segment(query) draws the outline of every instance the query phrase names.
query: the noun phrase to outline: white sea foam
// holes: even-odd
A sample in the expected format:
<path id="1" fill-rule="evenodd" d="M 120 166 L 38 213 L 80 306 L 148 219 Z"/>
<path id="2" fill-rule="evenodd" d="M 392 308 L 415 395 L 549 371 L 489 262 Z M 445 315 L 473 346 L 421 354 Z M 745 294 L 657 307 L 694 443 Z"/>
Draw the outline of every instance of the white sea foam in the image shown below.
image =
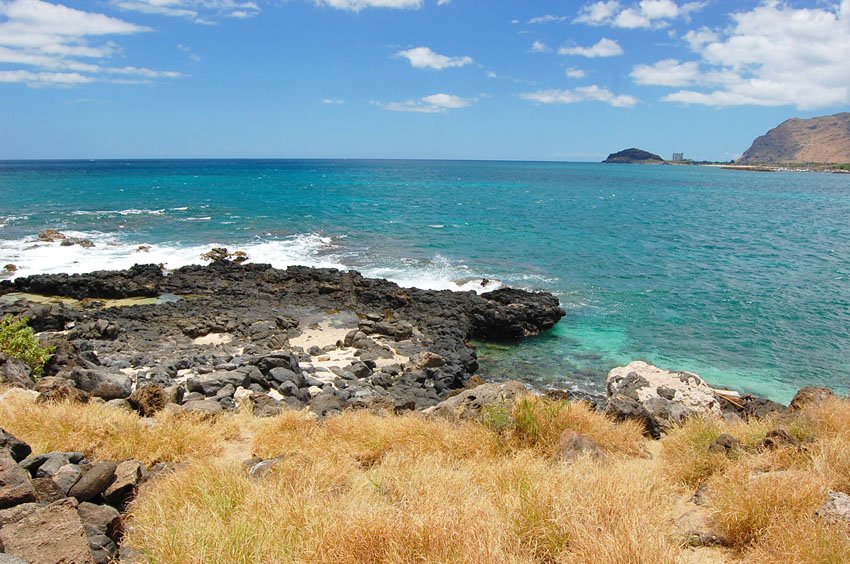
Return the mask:
<path id="1" fill-rule="evenodd" d="M 132 209 L 116 210 L 97 210 L 93 211 L 85 210 L 79 210 L 71 212 L 71 215 L 80 216 L 89 216 L 118 215 L 124 216 L 139 215 L 165 215 L 165 209 L 152 210 L 144 209 L 138 209 L 130 208 Z"/>
<path id="2" fill-rule="evenodd" d="M 346 270 L 355 269 L 370 277 L 385 278 L 404 287 L 417 287 L 421 289 L 487 292 L 503 286 L 501 281 L 474 271 L 467 266 L 438 255 L 430 260 L 381 259 L 380 264 L 374 264 L 375 257 L 365 256 L 353 250 L 341 248 L 334 242 L 345 237 L 332 237 L 314 233 L 303 234 L 277 239 L 240 244 L 216 242 L 200 245 L 182 245 L 175 243 L 152 244 L 141 241 L 127 241 L 114 235 L 96 232 L 65 231 L 70 238 L 85 238 L 94 242 L 95 247 L 85 248 L 78 245 L 61 246 L 59 242 L 42 242 L 31 238 L 15 240 L 0 240 L 0 263 L 17 265 L 16 277 L 48 273 L 82 273 L 100 270 L 124 270 L 136 264 L 161 264 L 168 270 L 192 264 L 203 264 L 202 255 L 214 247 L 225 247 L 232 251 L 241 250 L 247 254 L 251 263 L 268 263 L 277 268 L 298 265 Z"/>
<path id="3" fill-rule="evenodd" d="M 465 265 L 455 263 L 440 255 L 436 255 L 433 260 L 426 262 L 401 261 L 393 264 L 366 267 L 361 269 L 363 274 L 370 277 L 383 278 L 394 282 L 403 287 L 414 287 L 433 290 L 474 291 L 481 293 L 494 290 L 502 286 L 501 281 L 475 274 Z"/>
<path id="4" fill-rule="evenodd" d="M 11 263 L 17 266 L 15 277 L 46 273 L 82 273 L 100 270 L 117 270 L 129 268 L 135 264 L 161 264 L 169 270 L 192 264 L 203 264 L 202 254 L 214 247 L 228 247 L 231 251 L 240 250 L 247 252 L 251 262 L 265 262 L 281 268 L 295 264 L 318 267 L 346 268 L 327 252 L 333 248 L 331 239 L 315 234 L 298 235 L 280 240 L 249 243 L 244 245 L 237 245 L 215 242 L 202 245 L 155 244 L 123 241 L 112 235 L 94 232 L 62 231 L 69 237 L 90 239 L 96 245 L 91 248 L 84 248 L 78 245 L 61 246 L 59 242 L 40 242 L 30 238 L 17 240 L 0 240 L 0 261 L 4 264 Z"/>

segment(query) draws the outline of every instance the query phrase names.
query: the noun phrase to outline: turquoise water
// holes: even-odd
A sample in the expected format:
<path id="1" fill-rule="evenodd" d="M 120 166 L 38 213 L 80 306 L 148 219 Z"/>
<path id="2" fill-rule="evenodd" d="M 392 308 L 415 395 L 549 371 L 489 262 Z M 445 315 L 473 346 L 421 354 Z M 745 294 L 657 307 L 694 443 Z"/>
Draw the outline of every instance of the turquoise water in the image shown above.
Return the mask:
<path id="1" fill-rule="evenodd" d="M 695 371 L 710 381 L 786 401 L 801 384 L 821 384 L 847 391 L 850 355 L 850 176 L 796 173 L 755 173 L 700 167 L 642 166 L 563 163 L 395 161 L 214 161 L 0 162 L 0 262 L 17 264 L 20 274 L 127 267 L 135 262 L 163 263 L 171 268 L 196 261 L 213 244 L 246 250 L 253 260 L 283 266 L 294 263 L 357 269 L 368 275 L 387 277 L 405 285 L 442 289 L 479 289 L 481 280 L 555 292 L 569 314 L 549 333 L 517 346 L 486 346 L 481 349 L 484 373 L 594 391 L 604 390 L 604 376 L 611 367 L 639 358 L 665 367 Z M 33 243 L 35 233 L 51 227 L 95 241 L 93 249 Z"/>

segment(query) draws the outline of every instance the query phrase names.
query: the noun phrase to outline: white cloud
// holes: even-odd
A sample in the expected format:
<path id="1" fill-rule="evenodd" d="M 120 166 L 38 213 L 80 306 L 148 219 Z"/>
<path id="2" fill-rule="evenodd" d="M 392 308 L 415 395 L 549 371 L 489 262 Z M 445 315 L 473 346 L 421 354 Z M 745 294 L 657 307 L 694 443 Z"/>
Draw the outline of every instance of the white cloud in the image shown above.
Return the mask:
<path id="1" fill-rule="evenodd" d="M 0 82 L 14 82 L 37 86 L 73 86 L 101 80 L 113 82 L 128 80 L 120 76 L 140 77 L 145 80 L 156 78 L 175 78 L 183 75 L 173 71 L 162 71 L 132 66 L 115 67 L 101 64 L 119 50 L 119 46 L 103 37 L 127 35 L 151 31 L 147 28 L 98 13 L 84 11 L 39 0 L 0 0 L 0 17 L 6 18 L 0 24 Z"/>
<path id="2" fill-rule="evenodd" d="M 607 89 L 593 85 L 567 90 L 552 89 L 520 94 L 520 98 L 529 101 L 545 104 L 571 104 L 590 101 L 603 102 L 615 107 L 622 107 L 626 108 L 634 106 L 638 102 L 636 98 L 626 95 L 616 95 Z"/>
<path id="3" fill-rule="evenodd" d="M 530 50 L 534 53 L 545 53 L 549 51 L 549 49 L 544 42 L 537 40 L 533 42 Z"/>
<path id="4" fill-rule="evenodd" d="M 751 10 L 731 14 L 733 25 L 723 30 L 700 29 L 685 35 L 685 39 L 701 59 L 699 65 L 704 71 L 681 86 L 691 87 L 667 95 L 662 100 L 679 103 L 708 105 L 720 107 L 742 105 L 775 106 L 792 105 L 802 110 L 850 105 L 850 0 L 817 8 L 799 9 L 771 0 Z M 657 75 L 650 83 L 664 84 Z M 688 62 L 675 67 L 680 73 Z M 649 73 L 642 76 L 644 81 L 652 78 Z M 683 70 L 690 72 L 693 66 Z"/>
<path id="5" fill-rule="evenodd" d="M 565 76 L 569 78 L 575 79 L 579 79 L 585 77 L 586 73 L 582 70 L 577 68 L 570 67 L 570 68 L 565 69 Z"/>
<path id="6" fill-rule="evenodd" d="M 341 99 L 327 98 L 325 98 L 320 101 L 324 104 L 331 105 L 340 105 L 345 103 L 345 101 Z"/>
<path id="7" fill-rule="evenodd" d="M 261 12 L 257 3 L 252 1 L 228 0 L 111 0 L 112 4 L 125 10 L 157 15 L 186 18 L 200 24 L 213 24 L 215 18 L 226 17 L 244 19 L 256 16 Z"/>
<path id="8" fill-rule="evenodd" d="M 701 76 L 698 63 L 693 61 L 681 63 L 674 59 L 666 59 L 651 65 L 636 65 L 630 75 L 637 84 L 666 86 L 677 87 L 690 85 L 698 81 Z"/>
<path id="9" fill-rule="evenodd" d="M 420 9 L 423 5 L 423 0 L 314 0 L 315 4 L 342 10 L 357 12 L 367 8 L 415 9 Z"/>
<path id="10" fill-rule="evenodd" d="M 48 86 L 73 86 L 93 82 L 93 78 L 77 73 L 37 72 L 25 70 L 0 70 L 0 83 L 25 83 L 33 87 Z"/>
<path id="11" fill-rule="evenodd" d="M 601 57 L 609 57 L 622 55 L 623 51 L 619 44 L 614 40 L 603 38 L 595 44 L 589 47 L 584 47 L 574 46 L 570 47 L 564 46 L 559 49 L 558 53 L 562 55 L 571 55 L 582 56 L 590 58 Z"/>
<path id="12" fill-rule="evenodd" d="M 687 2 L 680 4 L 673 0 L 644 0 L 627 6 L 616 0 L 600 1 L 584 5 L 573 22 L 597 26 L 602 25 L 628 29 L 647 28 L 659 28 L 667 26 L 671 20 L 678 18 L 688 18 L 691 13 L 704 7 L 705 2 Z"/>
<path id="13" fill-rule="evenodd" d="M 414 68 L 427 68 L 437 70 L 443 70 L 447 68 L 463 67 L 474 62 L 471 57 L 465 56 L 451 57 L 439 54 L 426 47 L 418 47 L 407 50 L 399 51 L 396 55 L 407 59 Z"/>
<path id="14" fill-rule="evenodd" d="M 557 23 L 562 22 L 568 19 L 566 16 L 557 16 L 549 14 L 532 18 L 527 22 L 530 24 L 534 24 Z"/>
<path id="15" fill-rule="evenodd" d="M 691 49 L 695 51 L 699 51 L 707 44 L 719 41 L 721 36 L 716 32 L 706 27 L 703 27 L 698 30 L 689 30 L 684 36 L 684 38 L 688 43 Z"/>
<path id="16" fill-rule="evenodd" d="M 583 6 L 578 16 L 574 21 L 577 23 L 584 23 L 592 25 L 600 25 L 611 20 L 617 14 L 620 9 L 620 3 L 615 0 L 609 1 L 601 1 Z"/>
<path id="17" fill-rule="evenodd" d="M 385 103 L 372 102 L 388 111 L 405 112 L 432 113 L 444 113 L 449 110 L 465 108 L 475 103 L 477 98 L 464 98 L 454 95 L 442 93 L 432 94 L 419 99 Z"/>

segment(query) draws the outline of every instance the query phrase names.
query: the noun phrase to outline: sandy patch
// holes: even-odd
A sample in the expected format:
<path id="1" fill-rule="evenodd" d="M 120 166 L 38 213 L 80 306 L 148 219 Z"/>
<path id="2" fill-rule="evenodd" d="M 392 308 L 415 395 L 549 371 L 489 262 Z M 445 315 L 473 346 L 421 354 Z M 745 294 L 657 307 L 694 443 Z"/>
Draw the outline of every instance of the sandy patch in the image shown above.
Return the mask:
<path id="1" fill-rule="evenodd" d="M 230 343 L 233 339 L 232 335 L 228 333 L 210 333 L 206 335 L 192 340 L 195 345 L 221 345 Z"/>
<path id="2" fill-rule="evenodd" d="M 317 327 L 304 330 L 300 336 L 289 339 L 291 346 L 301 347 L 306 353 L 313 345 L 321 348 L 328 346 L 335 346 L 337 342 L 344 341 L 345 335 L 357 326 L 344 327 L 336 326 L 331 321 L 322 321 Z M 345 368 L 360 359 L 354 355 L 358 350 L 350 346 L 336 349 L 311 357 L 311 362 L 301 364 L 309 364 L 315 367 L 332 368 Z M 393 354 L 393 359 L 378 359 L 374 362 L 379 367 L 395 364 L 405 364 L 409 362 L 409 358 L 398 353 L 385 339 L 370 337 L 376 342 L 389 348 Z M 316 372 L 313 376 L 322 381 L 331 381 L 337 376 L 331 372 Z"/>

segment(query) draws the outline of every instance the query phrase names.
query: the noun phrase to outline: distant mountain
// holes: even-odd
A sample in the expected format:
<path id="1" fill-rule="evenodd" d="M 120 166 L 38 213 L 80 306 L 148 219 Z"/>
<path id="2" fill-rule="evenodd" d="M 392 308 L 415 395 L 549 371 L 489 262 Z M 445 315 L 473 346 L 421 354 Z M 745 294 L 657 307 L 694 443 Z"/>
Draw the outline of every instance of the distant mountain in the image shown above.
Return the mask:
<path id="1" fill-rule="evenodd" d="M 850 163 L 850 113 L 845 112 L 829 116 L 824 116 L 807 119 L 789 119 L 765 134 L 755 139 L 751 146 L 738 161 L 739 164 L 821 163 Z"/>
<path id="2" fill-rule="evenodd" d="M 609 155 L 602 163 L 622 163 L 633 164 L 657 162 L 663 162 L 664 159 L 658 155 L 636 148 L 629 148 Z"/>

